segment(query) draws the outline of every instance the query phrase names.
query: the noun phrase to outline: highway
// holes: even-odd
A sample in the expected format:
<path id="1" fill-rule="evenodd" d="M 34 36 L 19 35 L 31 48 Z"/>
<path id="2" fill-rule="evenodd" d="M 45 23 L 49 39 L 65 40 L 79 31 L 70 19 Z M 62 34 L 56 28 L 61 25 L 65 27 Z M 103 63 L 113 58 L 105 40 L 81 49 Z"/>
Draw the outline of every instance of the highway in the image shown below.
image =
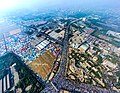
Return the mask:
<path id="1" fill-rule="evenodd" d="M 87 84 L 77 82 L 68 80 L 65 78 L 66 76 L 67 69 L 66 68 L 68 65 L 68 56 L 69 40 L 69 29 L 71 24 L 80 20 L 81 19 L 76 19 L 78 20 L 75 20 L 69 23 L 69 24 L 66 29 L 66 31 L 64 35 L 63 48 L 62 50 L 61 61 L 59 69 L 57 73 L 51 81 L 47 84 L 45 88 L 41 93 L 59 93 L 61 89 L 65 90 L 64 89 L 69 91 L 73 93 L 116 93 L 118 92 L 113 92 L 112 90 L 112 92 L 109 90 L 103 89 Z"/>

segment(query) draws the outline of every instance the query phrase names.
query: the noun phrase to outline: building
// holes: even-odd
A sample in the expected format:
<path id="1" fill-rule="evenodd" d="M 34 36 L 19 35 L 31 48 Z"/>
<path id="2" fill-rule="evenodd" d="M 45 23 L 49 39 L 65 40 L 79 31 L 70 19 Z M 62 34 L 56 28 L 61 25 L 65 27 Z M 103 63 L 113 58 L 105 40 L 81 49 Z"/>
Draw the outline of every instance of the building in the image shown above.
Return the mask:
<path id="1" fill-rule="evenodd" d="M 9 32 L 11 34 L 9 35 L 14 35 L 21 32 L 21 29 L 19 28 L 17 28 Z"/>
<path id="2" fill-rule="evenodd" d="M 9 73 L 3 77 L 0 81 L 0 93 L 5 93 L 10 90 L 11 86 L 10 78 L 10 74 Z"/>
<path id="3" fill-rule="evenodd" d="M 36 48 L 40 49 L 38 50 L 43 50 L 50 42 L 46 40 L 44 40 L 35 46 L 37 47 Z"/>
<path id="4" fill-rule="evenodd" d="M 82 52 L 86 52 L 88 50 L 89 46 L 89 44 L 85 43 L 81 45 L 78 49 Z"/>
<path id="5" fill-rule="evenodd" d="M 66 90 L 62 90 L 61 88 L 60 93 L 70 93 L 70 92 Z"/>

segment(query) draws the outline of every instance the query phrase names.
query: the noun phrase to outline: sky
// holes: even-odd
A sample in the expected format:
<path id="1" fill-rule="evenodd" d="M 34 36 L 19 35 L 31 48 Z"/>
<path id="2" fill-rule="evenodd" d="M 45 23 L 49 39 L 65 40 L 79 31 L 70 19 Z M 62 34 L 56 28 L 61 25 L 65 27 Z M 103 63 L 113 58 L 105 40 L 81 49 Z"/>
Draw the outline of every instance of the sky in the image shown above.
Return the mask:
<path id="1" fill-rule="evenodd" d="M 20 9 L 29 8 L 27 9 L 37 8 L 52 7 L 62 7 L 60 8 L 64 7 L 62 8 L 68 7 L 72 8 L 73 7 L 78 7 L 82 8 L 80 7 L 89 8 L 120 8 L 120 0 L 0 0 L 0 14 L 5 13 L 3 12 L 8 12 L 16 9 Z"/>

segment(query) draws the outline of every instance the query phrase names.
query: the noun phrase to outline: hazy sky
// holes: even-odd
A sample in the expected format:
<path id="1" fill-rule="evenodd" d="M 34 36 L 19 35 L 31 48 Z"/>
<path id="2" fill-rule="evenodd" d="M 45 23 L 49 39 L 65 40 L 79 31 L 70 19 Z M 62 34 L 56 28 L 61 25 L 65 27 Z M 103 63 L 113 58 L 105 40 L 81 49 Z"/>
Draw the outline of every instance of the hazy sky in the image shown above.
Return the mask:
<path id="1" fill-rule="evenodd" d="M 74 7 L 78 7 L 91 8 L 114 8 L 112 7 L 116 8 L 120 8 L 120 0 L 0 0 L 0 13 L 3 12 L 7 12 L 11 10 L 14 10 L 20 8 L 18 9 L 26 8 L 30 9 L 31 7 L 31 10 L 33 6 L 34 8 L 38 7 L 42 8 L 45 7 L 51 7 L 49 6 L 54 7 L 72 7 L 70 8 Z"/>

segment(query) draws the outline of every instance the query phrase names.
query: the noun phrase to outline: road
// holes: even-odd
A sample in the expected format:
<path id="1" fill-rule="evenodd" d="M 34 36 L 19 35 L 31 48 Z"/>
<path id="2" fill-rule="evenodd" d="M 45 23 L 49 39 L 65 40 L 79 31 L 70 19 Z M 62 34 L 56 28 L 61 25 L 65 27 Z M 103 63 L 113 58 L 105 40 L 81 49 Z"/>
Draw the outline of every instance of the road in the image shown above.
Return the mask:
<path id="1" fill-rule="evenodd" d="M 46 34 L 42 32 L 39 32 L 37 33 L 45 37 L 50 39 L 51 40 L 52 40 L 57 43 L 61 45 L 62 45 L 64 44 L 60 41 Z"/>
<path id="2" fill-rule="evenodd" d="M 6 42 L 4 33 L 3 36 L 4 42 L 6 53 L 8 52 Z"/>

